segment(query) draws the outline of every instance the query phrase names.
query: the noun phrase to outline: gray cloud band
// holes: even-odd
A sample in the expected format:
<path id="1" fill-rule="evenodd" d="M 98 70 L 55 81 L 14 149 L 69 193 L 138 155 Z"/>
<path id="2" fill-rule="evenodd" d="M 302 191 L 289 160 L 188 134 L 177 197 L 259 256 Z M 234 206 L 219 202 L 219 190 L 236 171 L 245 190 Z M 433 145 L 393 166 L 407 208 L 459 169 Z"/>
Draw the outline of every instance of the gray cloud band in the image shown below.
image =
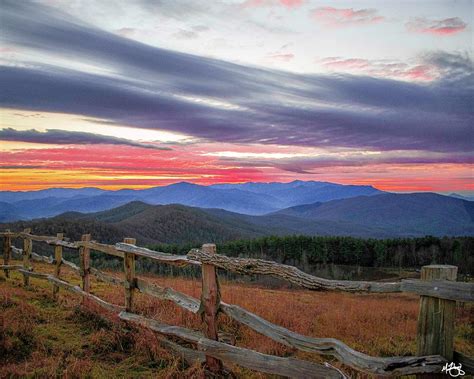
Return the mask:
<path id="1" fill-rule="evenodd" d="M 10 45 L 23 47 L 103 68 L 104 74 L 87 73 L 76 69 L 31 62 L 23 67 L 2 66 L 0 70 L 0 106 L 31 110 L 61 112 L 101 118 L 135 127 L 175 131 L 218 142 L 275 144 L 323 147 L 345 147 L 383 150 L 423 150 L 437 152 L 468 152 L 473 150 L 474 132 L 474 116 L 472 104 L 474 93 L 472 62 L 468 56 L 438 52 L 427 56 L 425 61 L 437 66 L 442 73 L 441 78 L 429 84 L 411 83 L 360 76 L 342 75 L 306 75 L 249 67 L 153 47 L 123 38 L 87 25 L 55 10 L 33 3 L 4 1 L 2 5 L 2 40 Z"/>
<path id="2" fill-rule="evenodd" d="M 43 133 L 33 129 L 21 131 L 10 128 L 5 128 L 0 130 L 0 140 L 7 141 L 14 141 L 47 144 L 77 144 L 81 145 L 86 144 L 104 144 L 123 145 L 160 150 L 172 150 L 169 148 L 151 144 L 132 141 L 127 139 L 110 136 L 94 134 L 94 133 L 68 131 L 55 129 L 49 129 Z"/>

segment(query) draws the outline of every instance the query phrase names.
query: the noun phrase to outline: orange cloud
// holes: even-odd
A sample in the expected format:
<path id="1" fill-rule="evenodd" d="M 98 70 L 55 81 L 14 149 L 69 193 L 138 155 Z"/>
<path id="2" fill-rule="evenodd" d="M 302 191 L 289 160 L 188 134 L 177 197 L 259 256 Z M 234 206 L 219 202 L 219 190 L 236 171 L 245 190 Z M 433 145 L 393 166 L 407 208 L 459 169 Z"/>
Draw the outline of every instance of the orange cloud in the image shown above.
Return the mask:
<path id="1" fill-rule="evenodd" d="M 135 188 L 143 188 L 186 181 L 202 184 L 208 184 L 229 182 L 234 183 L 253 181 L 279 181 L 288 182 L 296 179 L 328 181 L 346 184 L 369 184 L 383 190 L 394 191 L 474 191 L 472 179 L 473 165 L 462 163 L 422 163 L 416 164 L 368 163 L 361 166 L 342 162 L 336 166 L 315 168 L 309 172 L 296 172 L 286 171 L 273 163 L 283 155 L 300 153 L 304 154 L 306 150 L 295 148 L 250 146 L 208 143 L 199 145 L 175 146 L 169 151 L 156 151 L 139 147 L 106 145 L 74 146 L 39 149 L 21 149 L 2 152 L 0 167 L 0 185 L 3 190 L 33 190 L 54 187 L 64 187 L 75 188 L 89 186 L 94 186 L 106 189 Z M 267 154 L 266 161 L 245 165 L 245 158 L 228 160 L 220 157 L 217 153 L 230 150 L 236 156 L 248 154 Z"/>

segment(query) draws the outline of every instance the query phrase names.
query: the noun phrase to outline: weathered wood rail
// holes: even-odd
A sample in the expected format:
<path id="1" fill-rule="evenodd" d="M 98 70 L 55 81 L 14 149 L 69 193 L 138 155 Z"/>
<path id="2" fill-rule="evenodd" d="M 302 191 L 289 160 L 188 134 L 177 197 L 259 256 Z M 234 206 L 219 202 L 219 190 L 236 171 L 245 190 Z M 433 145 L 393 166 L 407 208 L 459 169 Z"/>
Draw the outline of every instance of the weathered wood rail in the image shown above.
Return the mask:
<path id="1" fill-rule="evenodd" d="M 422 272 L 422 280 L 403 280 L 399 282 L 387 283 L 363 281 L 341 281 L 319 278 L 303 272 L 295 267 L 258 259 L 233 258 L 216 254 L 215 245 L 207 244 L 200 249 L 193 249 L 186 255 L 175 255 L 156 252 L 136 245 L 134 238 L 125 238 L 124 242 L 113 245 L 104 244 L 91 240 L 91 235 L 84 235 L 80 241 L 69 241 L 61 234 L 54 236 L 37 236 L 27 229 L 22 232 L 2 232 L 4 264 L 0 266 L 7 278 L 10 271 L 15 270 L 23 275 L 25 287 L 29 285 L 29 278 L 46 280 L 52 284 L 55 299 L 60 288 L 81 295 L 84 304 L 90 301 L 117 315 L 122 320 L 151 329 L 157 333 L 160 343 L 174 351 L 188 362 L 201 361 L 211 372 L 218 373 L 223 369 L 222 361 L 231 362 L 261 372 L 299 378 L 344 378 L 343 372 L 328 364 L 323 365 L 298 359 L 273 356 L 219 341 L 217 314 L 221 312 L 261 334 L 287 346 L 303 351 L 333 356 L 343 364 L 366 373 L 383 376 L 440 373 L 445 363 L 452 360 L 463 363 L 466 372 L 471 374 L 474 369 L 471 358 L 453 351 L 454 310 L 455 301 L 474 302 L 474 284 L 455 282 L 457 268 L 452 266 L 424 266 Z M 356 351 L 337 339 L 304 336 L 274 324 L 238 306 L 221 302 L 217 272 L 217 268 L 248 275 L 271 275 L 310 290 L 337 290 L 342 291 L 388 293 L 407 292 L 421 295 L 421 300 L 417 340 L 419 356 L 391 357 L 375 357 Z M 200 300 L 170 288 L 164 288 L 136 277 L 135 268 L 135 257 L 141 257 L 176 266 L 196 265 L 202 268 L 202 293 Z M 203 316 L 203 333 L 176 326 L 167 325 L 134 313 L 134 295 L 136 291 L 164 300 L 171 301 L 186 310 Z M 125 306 L 111 304 L 91 293 L 90 284 L 90 274 L 101 281 L 124 287 Z M 113 276 L 90 266 L 90 250 L 100 252 L 124 259 L 124 279 Z M 81 277 L 81 288 L 60 279 L 61 265 L 67 266 Z M 32 241 L 45 243 L 54 247 L 54 258 L 42 256 L 32 251 Z M 31 261 L 38 261 L 54 265 L 54 275 L 34 272 Z M 65 260 L 62 255 L 62 248 L 78 250 L 80 266 Z M 13 254 L 22 257 L 23 265 L 9 264 Z M 12 246 L 14 238 L 23 238 L 23 249 Z M 180 345 L 177 340 L 193 345 L 194 349 Z"/>

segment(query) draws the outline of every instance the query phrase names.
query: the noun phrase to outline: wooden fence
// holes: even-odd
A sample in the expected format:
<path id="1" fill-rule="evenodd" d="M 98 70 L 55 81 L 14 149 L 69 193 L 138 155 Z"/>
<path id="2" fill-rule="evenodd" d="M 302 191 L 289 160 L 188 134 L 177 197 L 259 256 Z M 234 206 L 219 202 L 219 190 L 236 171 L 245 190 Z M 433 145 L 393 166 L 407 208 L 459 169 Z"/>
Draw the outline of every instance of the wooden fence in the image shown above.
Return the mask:
<path id="1" fill-rule="evenodd" d="M 218 373 L 222 370 L 222 361 L 230 362 L 250 369 L 267 373 L 300 378 L 345 378 L 344 372 L 327 363 L 323 365 L 298 359 L 268 355 L 220 341 L 217 325 L 217 313 L 221 312 L 261 334 L 287 346 L 304 351 L 333 356 L 345 365 L 366 373 L 381 376 L 440 373 L 445 364 L 452 361 L 462 363 L 465 373 L 474 373 L 473 359 L 453 351 L 455 302 L 474 302 L 474 283 L 456 282 L 457 267 L 442 265 L 426 266 L 422 268 L 421 280 L 403 280 L 399 282 L 387 283 L 364 281 L 342 281 L 319 278 L 305 273 L 294 267 L 258 259 L 233 258 L 216 254 L 215 244 L 205 244 L 199 249 L 191 249 L 187 255 L 171 255 L 136 246 L 135 238 L 125 238 L 124 242 L 113 245 L 104 244 L 91 240 L 91 235 L 83 235 L 80 241 L 68 242 L 61 233 L 56 236 L 40 236 L 32 234 L 29 228 L 22 232 L 2 232 L 4 265 L 0 265 L 8 278 L 10 270 L 18 270 L 22 275 L 27 286 L 31 277 L 46 280 L 52 284 L 55 298 L 60 288 L 71 291 L 82 296 L 83 302 L 92 301 L 109 311 L 117 314 L 120 319 L 145 327 L 157 332 L 160 342 L 177 353 L 188 362 L 203 361 L 211 372 Z M 248 275 L 271 275 L 310 290 L 337 290 L 353 292 L 366 292 L 387 293 L 406 292 L 421 295 L 417 340 L 417 356 L 389 357 L 373 357 L 354 350 L 339 340 L 331 338 L 314 338 L 298 334 L 268 321 L 236 305 L 228 304 L 220 299 L 217 268 Z M 193 265 L 202 267 L 202 289 L 201 300 L 169 288 L 164 288 L 136 277 L 135 268 L 135 257 L 144 257 L 165 264 L 180 266 Z M 168 300 L 193 313 L 202 315 L 204 329 L 200 332 L 177 326 L 167 325 L 134 313 L 134 295 L 137 291 L 164 300 Z M 125 306 L 111 304 L 91 293 L 90 282 L 91 274 L 101 281 L 124 286 Z M 90 266 L 90 250 L 122 258 L 124 262 L 124 279 L 116 278 Z M 60 278 L 61 265 L 66 265 L 81 276 L 82 287 L 74 286 Z M 54 246 L 54 259 L 33 253 L 33 240 Z M 32 260 L 53 264 L 55 268 L 52 275 L 33 271 Z M 78 250 L 80 266 L 64 259 L 61 252 L 64 247 Z M 22 255 L 22 265 L 10 265 L 12 254 Z M 14 238 L 23 238 L 23 250 L 11 245 Z M 181 346 L 175 340 L 184 341 L 193 348 Z"/>

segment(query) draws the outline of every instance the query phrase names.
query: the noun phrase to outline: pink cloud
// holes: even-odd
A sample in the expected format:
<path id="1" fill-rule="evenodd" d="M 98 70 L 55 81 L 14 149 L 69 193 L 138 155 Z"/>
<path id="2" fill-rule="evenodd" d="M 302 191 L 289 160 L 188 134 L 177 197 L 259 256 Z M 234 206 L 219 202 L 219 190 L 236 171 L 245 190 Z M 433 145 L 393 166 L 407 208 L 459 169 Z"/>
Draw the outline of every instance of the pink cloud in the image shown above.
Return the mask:
<path id="1" fill-rule="evenodd" d="M 319 180 L 351 184 L 369 184 L 385 190 L 413 191 L 418 190 L 433 191 L 474 190 L 471 175 L 472 165 L 460 163 L 407 163 L 387 160 L 365 160 L 359 163 L 342 158 L 331 163 L 308 160 L 295 161 L 294 159 L 282 160 L 281 165 L 269 159 L 260 162 L 243 158 L 228 160 L 209 155 L 210 152 L 229 151 L 263 153 L 304 153 L 312 150 L 298 147 L 285 148 L 275 145 L 269 146 L 208 143 L 198 145 L 176 146 L 174 150 L 166 151 L 150 151 L 138 147 L 103 145 L 61 147 L 46 149 L 15 150 L 3 153 L 0 171 L 3 189 L 10 190 L 31 190 L 57 186 L 70 187 L 98 186 L 103 188 L 116 189 L 125 187 L 134 188 L 169 184 L 184 180 L 201 184 L 206 184 L 230 182 L 264 181 Z M 294 169 L 299 165 L 299 173 Z"/>
<path id="2" fill-rule="evenodd" d="M 11 53 L 17 51 L 14 48 L 10 47 L 0 47 L 0 53 Z"/>
<path id="3" fill-rule="evenodd" d="M 288 62 L 295 58 L 294 54 L 290 53 L 273 53 L 275 54 L 271 54 L 267 55 L 267 58 L 274 60 L 285 62 Z"/>
<path id="4" fill-rule="evenodd" d="M 242 7 L 247 8 L 271 7 L 274 6 L 283 6 L 287 8 L 296 8 L 300 6 L 304 3 L 304 0 L 245 0 L 241 5 Z"/>
<path id="5" fill-rule="evenodd" d="M 351 74 L 364 75 L 402 80 L 415 81 L 431 81 L 436 79 L 440 74 L 434 66 L 427 64 L 419 64 L 421 63 L 410 64 L 402 62 L 382 60 L 372 60 L 357 58 L 327 57 L 316 61 L 329 71 L 340 72 L 346 72 Z"/>
<path id="6" fill-rule="evenodd" d="M 428 34 L 443 36 L 453 35 L 461 32 L 466 29 L 467 25 L 464 21 L 457 17 L 438 20 L 431 20 L 424 18 L 416 18 L 406 23 L 406 27 L 410 32 Z"/>
<path id="7" fill-rule="evenodd" d="M 18 176 L 12 175 L 11 171 L 7 172 L 0 172 L 3 188 L 16 189 L 21 188 L 25 189 L 40 188 L 55 186 L 73 186 L 96 185 L 101 187 L 120 188 L 124 186 L 139 187 L 167 184 L 184 180 L 204 184 L 227 182 L 262 181 L 271 178 L 271 173 L 264 173 L 261 169 L 250 167 L 239 167 L 235 162 L 228 162 L 224 165 L 217 157 L 204 155 L 201 150 L 209 151 L 206 145 L 198 146 L 175 146 L 176 150 L 162 151 L 147 151 L 139 147 L 105 145 L 73 146 L 42 149 L 20 149 L 2 153 L 2 160 L 0 170 L 20 169 L 24 166 L 24 175 L 20 175 L 21 183 Z M 82 172 L 80 181 L 76 172 Z M 216 150 L 222 144 L 214 146 Z M 42 182 L 35 182 L 37 177 Z"/>
<path id="8" fill-rule="evenodd" d="M 425 81 L 430 81 L 435 79 L 435 76 L 433 72 L 433 68 L 427 65 L 418 65 L 409 69 L 404 72 L 405 77 L 409 79 Z"/>
<path id="9" fill-rule="evenodd" d="M 360 9 L 358 10 L 351 8 L 320 7 L 312 10 L 311 14 L 314 19 L 328 26 L 338 27 L 339 26 L 360 25 L 373 24 L 378 23 L 384 20 L 384 17 L 379 15 L 377 9 Z"/>

